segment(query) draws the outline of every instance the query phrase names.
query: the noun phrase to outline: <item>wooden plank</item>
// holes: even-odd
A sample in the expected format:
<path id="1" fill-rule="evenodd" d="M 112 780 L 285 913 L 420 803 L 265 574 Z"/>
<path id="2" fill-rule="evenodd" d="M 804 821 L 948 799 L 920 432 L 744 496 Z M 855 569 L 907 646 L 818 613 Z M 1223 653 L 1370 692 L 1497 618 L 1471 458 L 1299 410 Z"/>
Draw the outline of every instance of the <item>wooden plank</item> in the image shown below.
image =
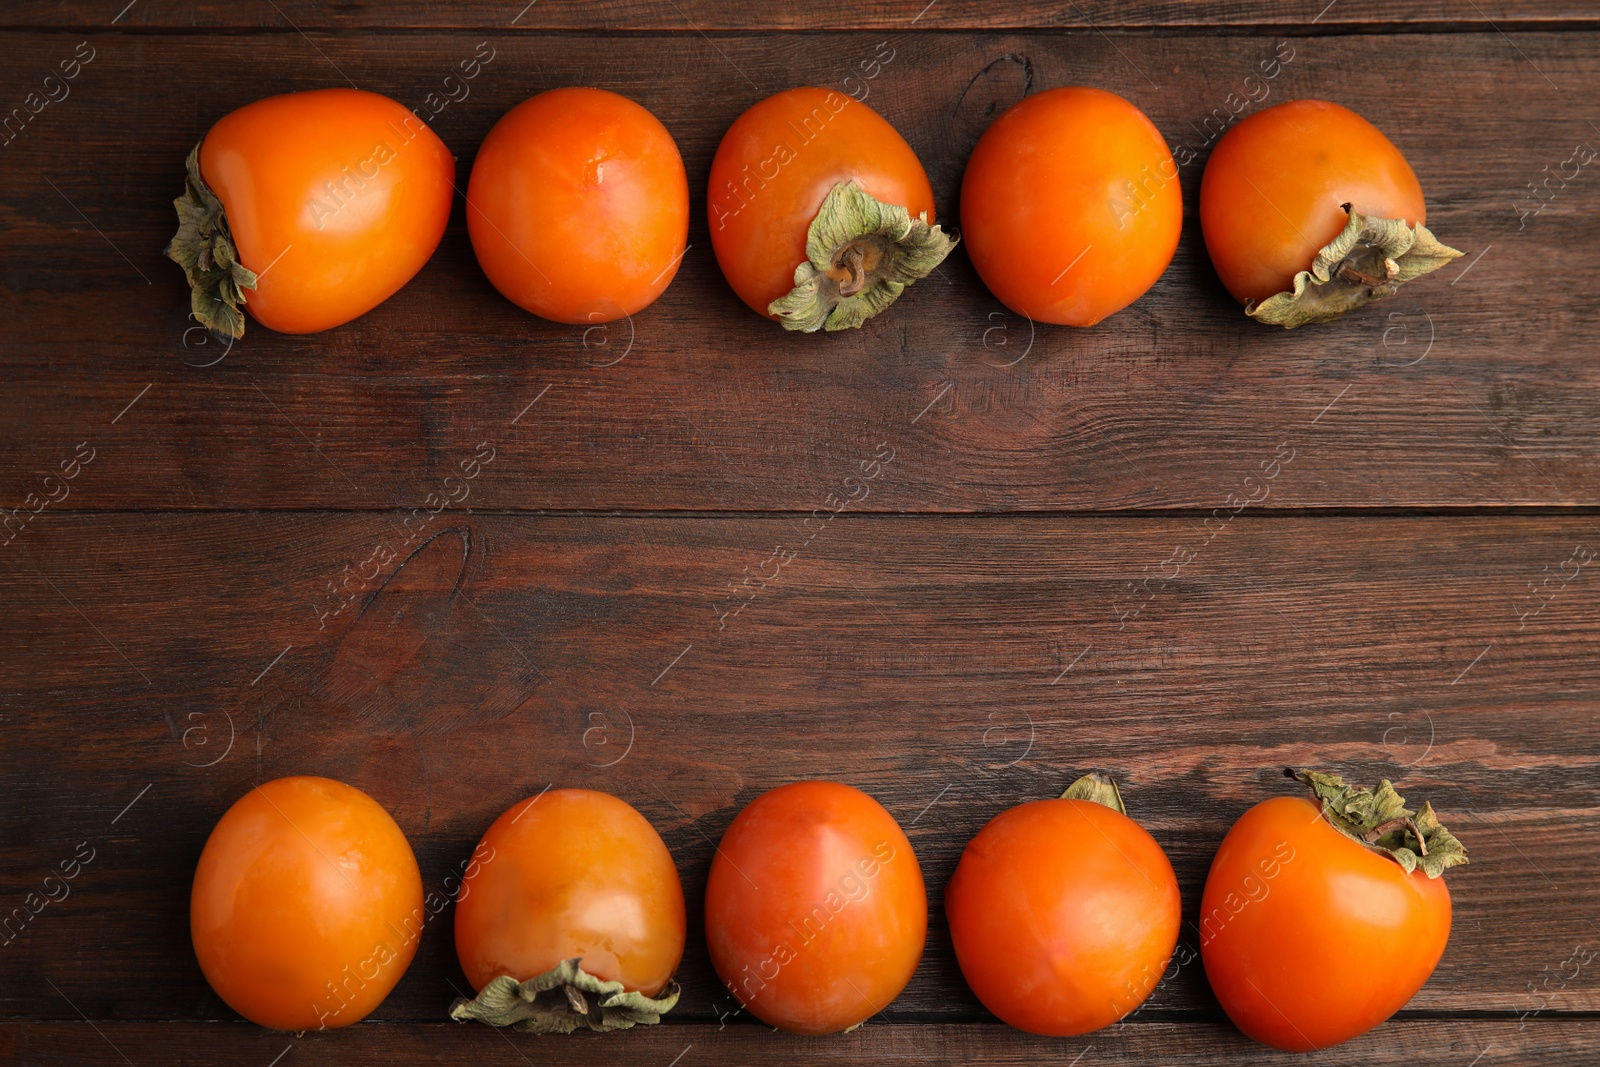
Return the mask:
<path id="1" fill-rule="evenodd" d="M 629 1062 L 686 1067 L 709 1064 L 759 1062 L 777 1067 L 887 1063 L 971 1064 L 983 1067 L 1022 1067 L 1042 1062 L 1096 1064 L 1165 1064 L 1195 1067 L 1241 1064 L 1286 1066 L 1306 1063 L 1305 1058 L 1254 1045 L 1222 1024 L 1144 1023 L 1109 1029 L 1078 1039 L 1042 1039 L 998 1025 L 869 1024 L 850 1034 L 808 1039 L 755 1027 L 670 1024 L 602 1037 L 532 1038 L 515 1034 L 503 1042 L 479 1028 L 450 1024 L 361 1024 L 346 1030 L 296 1037 L 242 1025 L 224 1026 L 185 1023 L 66 1023 L 0 1024 L 0 1048 L 17 1067 L 74 1063 L 85 1067 L 233 1062 L 267 1065 L 280 1054 L 284 1067 L 483 1063 L 512 1065 L 613 1063 L 624 1055 Z M 1588 1067 L 1600 1052 L 1600 1027 L 1591 1020 L 1539 1020 L 1521 1028 L 1515 1020 L 1407 1020 L 1397 1020 L 1344 1046 L 1316 1053 L 1314 1062 L 1332 1067 L 1400 1067 L 1420 1061 L 1493 1067 L 1538 1063 L 1543 1067 Z"/>
<path id="2" fill-rule="evenodd" d="M 1397 5 L 1376 0 L 1184 0 L 1080 0 L 1066 5 L 1037 0 L 998 4 L 974 0 L 884 0 L 868 5 L 829 0 L 803 5 L 759 5 L 730 0 L 619 0 L 599 10 L 581 0 L 502 0 L 431 4 L 418 0 L 324 4 L 309 0 L 282 0 L 260 5 L 203 0 L 195 4 L 171 0 L 109 0 L 89 6 L 60 0 L 13 0 L 0 15 L 0 26 L 138 30 L 162 29 L 331 30 L 455 29 L 691 32 L 860 29 L 905 30 L 993 30 L 1043 28 L 1074 30 L 1169 29 L 1202 33 L 1243 28 L 1289 28 L 1339 31 L 1354 28 L 1496 27 L 1506 31 L 1563 24 L 1592 27 L 1598 21 L 1593 7 L 1578 0 L 1508 0 L 1466 5 L 1430 0 Z"/>
<path id="3" fill-rule="evenodd" d="M 218 115 L 268 92 L 353 81 L 419 105 L 475 40 L 460 36 L 103 36 L 65 101 L 47 108 L 0 156 L 0 203 L 8 235 L 0 256 L 0 423 L 19 430 L 0 441 L 1 506 L 18 508 L 81 442 L 100 452 L 59 508 L 385 508 L 419 503 L 483 440 L 501 451 L 471 499 L 483 508 L 810 510 L 882 440 L 905 457 L 862 506 L 887 511 L 1214 508 L 1243 493 L 1262 507 L 1600 505 L 1600 367 L 1590 356 L 1600 321 L 1600 187 L 1583 172 L 1536 217 L 1518 217 L 1518 190 L 1597 135 L 1573 108 L 1600 71 L 1600 37 L 1587 34 L 1297 38 L 1267 100 L 1331 94 L 1367 114 L 1409 152 L 1431 197 L 1431 224 L 1472 255 L 1380 307 L 1328 327 L 1285 333 L 1246 322 L 1213 279 L 1193 215 L 1201 163 L 1182 169 L 1191 217 L 1175 264 L 1141 303 L 1090 331 L 1030 326 L 987 296 L 962 253 L 863 331 L 825 337 L 787 335 L 738 304 L 720 277 L 698 209 L 681 275 L 662 300 L 630 321 L 590 331 L 538 321 L 498 297 L 478 271 L 458 215 L 437 257 L 401 295 L 357 322 L 322 336 L 285 337 L 257 328 L 228 354 L 191 329 L 179 270 L 161 257 L 184 153 Z M 868 96 L 920 149 L 944 208 L 954 208 L 963 160 L 993 111 L 1033 88 L 1088 81 L 1136 99 L 1174 143 L 1205 150 L 1204 117 L 1280 46 L 1264 39 L 925 34 L 900 39 Z M 500 113 L 531 92 L 574 81 L 608 86 L 645 102 L 675 131 L 698 190 L 721 132 L 744 107 L 783 85 L 839 82 L 883 38 L 873 35 L 731 36 L 495 38 L 496 58 L 434 122 L 469 172 L 474 147 Z M 56 35 L 9 34 L 9 97 L 19 99 L 73 42 Z M 1244 482 L 1282 445 L 1297 457 L 1265 497 Z M 1389 76 L 1359 74 L 1395 66 L 1410 72 L 1404 94 Z"/>
<path id="4" fill-rule="evenodd" d="M 1097 766 L 1119 777 L 1130 808 L 1170 853 L 1185 897 L 1188 943 L 1206 867 L 1227 826 L 1256 799 L 1288 791 L 1283 765 L 1327 765 L 1431 799 L 1471 850 L 1473 864 L 1450 873 L 1456 921 L 1449 951 L 1412 1009 L 1504 1013 L 1600 1009 L 1600 987 L 1586 971 L 1551 1001 L 1530 994 L 1600 933 L 1600 726 L 1593 713 L 1600 673 L 1593 647 L 1596 526 L 1589 517 L 1241 516 L 1213 532 L 1197 518 L 841 517 L 808 527 L 795 518 L 444 515 L 406 546 L 401 514 L 252 514 L 49 515 L 5 551 L 8 610 L 0 624 L 0 899 L 8 910 L 84 841 L 97 853 L 67 900 L 44 910 L 4 947 L 12 975 L 51 975 L 94 1019 L 227 1019 L 191 960 L 185 923 L 189 873 L 215 818 L 253 783 L 289 773 L 324 773 L 366 788 L 392 811 L 415 845 L 427 886 L 440 887 L 500 810 L 552 783 L 608 789 L 637 805 L 665 834 L 692 902 L 683 1014 L 707 1020 L 730 1008 L 706 958 L 697 910 L 715 840 L 753 795 L 791 779 L 832 776 L 867 787 L 906 825 L 931 886 L 934 913 L 927 957 L 893 1012 L 906 1018 L 978 1018 L 980 1010 L 958 975 L 938 907 L 942 887 L 970 836 L 992 815 Z M 413 971 L 384 1007 L 389 1020 L 434 1020 L 458 982 L 446 911 L 425 934 Z M 0 1017 L 72 1020 L 42 982 L 0 987 Z M 1216 1011 L 1192 962 L 1154 995 L 1148 1013 Z M 767 586 L 730 598 L 727 585 L 774 572 Z M 336 615 L 326 588 L 344 580 L 350 598 Z"/>

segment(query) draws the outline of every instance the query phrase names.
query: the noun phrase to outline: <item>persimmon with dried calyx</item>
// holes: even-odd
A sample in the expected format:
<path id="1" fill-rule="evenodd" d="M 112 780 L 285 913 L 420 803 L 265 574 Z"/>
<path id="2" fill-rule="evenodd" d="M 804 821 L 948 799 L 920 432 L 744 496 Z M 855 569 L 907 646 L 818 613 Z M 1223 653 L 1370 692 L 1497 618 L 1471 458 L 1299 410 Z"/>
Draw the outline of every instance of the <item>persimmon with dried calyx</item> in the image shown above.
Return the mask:
<path id="1" fill-rule="evenodd" d="M 1290 770 L 1285 773 L 1310 787 L 1314 798 L 1277 797 L 1260 802 L 1239 818 L 1222 842 L 1209 870 L 1200 909 L 1201 953 L 1209 983 L 1229 1017 L 1248 1036 L 1279 1049 L 1302 1052 L 1335 1046 L 1375 1027 L 1399 1009 L 1426 983 L 1446 948 L 1451 922 L 1451 898 L 1441 874 L 1468 861 L 1463 845 L 1441 825 L 1429 803 L 1412 811 L 1386 779 L 1375 790 L 1345 785 L 1340 777 L 1307 770 Z"/>
<path id="2" fill-rule="evenodd" d="M 200 856 L 192 886 L 190 922 L 194 951 L 208 983 L 231 1008 L 262 1026 L 289 1031 L 344 1027 L 365 1017 L 379 1005 L 403 975 L 416 951 L 425 919 L 420 871 L 403 832 L 384 808 L 358 788 L 319 776 L 280 777 L 250 790 L 227 810 L 211 833 Z"/>
<path id="3" fill-rule="evenodd" d="M 933 194 L 922 165 L 902 136 L 874 110 L 840 92 L 807 86 L 775 94 L 746 110 L 725 133 L 712 163 L 708 194 L 708 214 L 713 247 L 722 272 L 739 297 L 753 309 L 796 331 L 837 330 L 857 327 L 895 302 L 905 288 L 937 268 L 957 242 L 934 224 Z"/>
<path id="4" fill-rule="evenodd" d="M 490 282 L 513 303 L 544 318 L 571 324 L 596 324 L 634 314 L 655 300 L 673 280 L 685 251 L 690 208 L 687 176 L 674 138 L 650 111 L 626 97 L 598 88 L 570 87 L 543 92 L 514 107 L 495 124 L 477 152 L 467 192 L 467 223 L 474 251 Z"/>
<path id="5" fill-rule="evenodd" d="M 681 883 L 669 850 L 649 822 L 628 803 L 609 794 L 585 789 L 549 790 L 507 809 L 486 832 L 465 873 L 457 901 L 455 940 L 460 964 L 478 996 L 454 1002 L 451 1017 L 543 1033 L 588 1029 L 602 1032 L 654 1023 L 677 1002 L 679 990 L 672 978 L 684 951 L 686 915 Z"/>
<path id="6" fill-rule="evenodd" d="M 1219 140 L 1205 167 L 1200 194 L 1201 222 L 1207 249 L 1223 284 L 1255 320 L 1288 328 L 1331 320 L 1366 303 L 1392 295 L 1399 286 L 1443 266 L 1463 253 L 1440 243 L 1426 226 L 1426 208 L 1420 183 L 1404 155 L 1377 128 L 1355 112 L 1329 101 L 1304 99 L 1285 102 L 1242 119 Z"/>
<path id="7" fill-rule="evenodd" d="M 1182 206 L 1177 167 L 1159 131 L 1135 105 L 1115 94 L 1088 87 L 1064 87 L 1029 96 L 1007 109 L 984 132 L 967 163 L 962 183 L 960 220 L 967 251 L 982 280 L 1001 303 L 1034 321 L 1088 327 L 1134 302 L 1156 282 L 1172 260 L 1181 230 Z"/>
<path id="8" fill-rule="evenodd" d="M 412 112 L 388 97 L 352 89 L 324 89 L 273 96 L 245 106 L 218 120 L 190 155 L 185 193 L 175 201 L 181 226 L 165 253 L 182 266 L 190 283 L 192 316 L 217 335 L 238 338 L 245 332 L 244 309 L 265 327 L 284 333 L 315 333 L 348 322 L 388 299 L 419 271 L 439 244 L 449 215 L 455 169 L 454 159 L 437 135 Z"/>
<path id="9" fill-rule="evenodd" d="M 1174 953 L 1180 922 L 1180 892 L 1171 864 L 1154 838 L 1128 816 L 1119 792 L 1111 779 L 1093 773 L 1073 783 L 1060 798 L 1031 801 L 999 813 L 967 845 L 945 892 L 945 904 L 957 961 L 970 987 L 988 1009 L 1018 1029 L 1049 1036 L 1074 1036 L 1104 1027 L 1133 1011 L 1153 992 Z"/>

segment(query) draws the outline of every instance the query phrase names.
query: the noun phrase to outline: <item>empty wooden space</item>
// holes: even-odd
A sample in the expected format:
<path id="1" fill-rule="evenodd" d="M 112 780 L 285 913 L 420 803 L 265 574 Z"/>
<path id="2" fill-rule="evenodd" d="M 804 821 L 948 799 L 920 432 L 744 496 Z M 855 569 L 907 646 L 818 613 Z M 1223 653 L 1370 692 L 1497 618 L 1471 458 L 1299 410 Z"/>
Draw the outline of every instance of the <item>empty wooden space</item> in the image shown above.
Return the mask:
<path id="1" fill-rule="evenodd" d="M 0 20 L 2 26 L 103 29 L 113 25 L 130 31 L 208 28 L 253 31 L 366 30 L 486 28 L 499 31 L 666 32 L 827 30 L 855 28 L 926 31 L 946 29 L 1115 30 L 1174 29 L 1192 33 L 1226 32 L 1270 26 L 1297 27 L 1300 32 L 1333 32 L 1380 27 L 1434 29 L 1446 26 L 1515 29 L 1544 26 L 1594 27 L 1596 11 L 1581 0 L 1492 0 L 1483 4 L 1430 0 L 1399 6 L 1377 0 L 1071 0 L 1064 4 L 1030 0 L 999 4 L 976 0 L 884 0 L 871 4 L 833 0 L 773 9 L 732 0 L 613 0 L 598 11 L 587 0 L 512 0 L 442 4 L 413 0 L 348 0 L 333 7 L 310 0 L 275 0 L 268 4 L 228 3 L 217 0 L 142 0 L 85 4 L 62 0 L 13 0 Z"/>
<path id="2" fill-rule="evenodd" d="M 0 505 L 15 509 L 63 459 L 88 456 L 66 497 L 8 532 L 0 572 L 0 914 L 85 841 L 95 854 L 69 893 L 0 945 L 0 1059 L 21 1064 L 534 1062 L 676 1064 L 833 1062 L 1291 1064 L 1230 1027 L 1193 959 L 1123 1024 L 1079 1039 L 1043 1040 L 1001 1026 L 962 983 L 942 917 L 941 890 L 968 839 L 995 813 L 1107 770 L 1178 870 L 1189 949 L 1207 865 L 1227 827 L 1258 798 L 1290 791 L 1282 766 L 1315 764 L 1431 799 L 1473 856 L 1452 874 L 1454 933 L 1439 970 L 1397 1019 L 1313 1063 L 1590 1064 L 1600 1055 L 1600 982 L 1588 967 L 1549 990 L 1575 946 L 1600 944 L 1600 679 L 1594 553 L 1600 549 L 1600 181 L 1587 168 L 1534 216 L 1525 189 L 1582 143 L 1599 143 L 1600 21 L 1589 4 L 1521 0 L 1485 4 L 1325 2 L 819 4 L 781 10 L 739 3 L 212 3 L 16 1 L 0 12 L 1 114 L 86 41 L 95 58 L 0 154 Z M 349 83 L 419 105 L 482 40 L 495 58 L 432 122 L 468 176 L 477 144 L 504 110 L 544 88 L 590 83 L 630 95 L 657 113 L 682 147 L 696 209 L 681 273 L 661 301 L 630 319 L 590 330 L 535 320 L 499 297 L 474 263 L 458 196 L 443 246 L 409 287 L 364 318 L 323 335 L 279 336 L 256 325 L 230 349 L 194 330 L 179 269 L 162 257 L 186 152 L 221 114 L 268 93 Z M 241 1022 L 206 985 L 188 944 L 188 892 L 196 858 L 215 819 L 254 783 L 297 772 L 342 778 L 376 796 L 409 835 L 430 888 L 454 872 L 498 812 L 551 783 L 614 791 L 652 819 L 678 860 L 691 910 L 681 1007 L 651 1031 L 535 1039 L 442 1021 L 461 987 L 447 911 L 428 927 L 413 967 L 372 1019 L 340 1032 L 287 1036 Z M 752 102 L 794 84 L 838 85 L 882 41 L 894 50 L 867 97 L 914 145 L 952 227 L 966 154 L 996 112 L 1032 90 L 1082 82 L 1125 94 L 1196 161 L 1181 168 L 1187 218 L 1177 260 L 1145 299 L 1090 331 L 1033 325 L 990 298 L 960 250 L 886 314 L 848 335 L 789 336 L 740 305 L 718 273 L 702 212 L 705 180 L 721 132 Z M 698 906 L 716 841 L 741 806 L 769 787 L 813 776 L 866 788 L 905 825 L 928 879 L 933 920 L 922 968 L 889 1010 L 848 1036 L 802 1040 L 736 1017 L 707 960 Z M 1304 96 L 1332 97 L 1367 115 L 1408 154 L 1428 194 L 1430 227 L 1468 255 L 1392 300 L 1328 326 L 1285 332 L 1248 322 L 1214 279 L 1193 213 L 1206 153 L 1244 76 L 1280 48 L 1290 55 L 1259 106 Z M 464 458 L 488 455 L 466 498 L 439 512 L 425 503 Z"/>

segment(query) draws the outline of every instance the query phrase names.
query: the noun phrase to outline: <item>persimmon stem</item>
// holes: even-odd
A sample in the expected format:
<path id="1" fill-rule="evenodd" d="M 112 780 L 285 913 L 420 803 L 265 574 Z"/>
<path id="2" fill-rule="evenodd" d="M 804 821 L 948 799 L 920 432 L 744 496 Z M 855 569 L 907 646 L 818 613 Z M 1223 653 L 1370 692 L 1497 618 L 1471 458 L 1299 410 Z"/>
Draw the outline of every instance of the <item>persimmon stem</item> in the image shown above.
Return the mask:
<path id="1" fill-rule="evenodd" d="M 1294 274 L 1292 289 L 1246 305 L 1246 313 L 1259 321 L 1292 328 L 1309 323 L 1325 322 L 1371 301 L 1392 296 L 1400 285 L 1431 272 L 1463 254 L 1439 242 L 1425 225 L 1411 225 L 1403 218 L 1390 219 L 1360 215 L 1348 203 L 1341 205 L 1348 216 L 1344 229 L 1315 254 L 1309 269 Z"/>
<path id="2" fill-rule="evenodd" d="M 1395 829 L 1403 827 L 1409 830 L 1418 843 L 1418 851 L 1420 856 L 1427 857 L 1426 843 L 1421 832 L 1410 817 L 1395 817 L 1380 823 L 1366 832 L 1363 836 L 1368 843 L 1374 843 L 1387 833 Z"/>
<path id="3" fill-rule="evenodd" d="M 808 332 L 856 328 L 894 302 L 906 287 L 934 270 L 957 241 L 927 221 L 925 212 L 913 219 L 905 207 L 876 200 L 852 180 L 832 187 L 807 230 L 806 259 L 794 269 L 794 288 L 768 306 L 768 311 L 788 329 Z"/>
<path id="4" fill-rule="evenodd" d="M 859 244 L 853 243 L 838 256 L 839 264 L 848 274 L 848 278 L 840 283 L 838 289 L 839 294 L 846 297 L 853 296 L 860 292 L 866 283 L 866 272 L 864 268 L 865 251 Z"/>
<path id="5" fill-rule="evenodd" d="M 1347 281 L 1371 287 L 1379 286 L 1388 284 L 1398 274 L 1398 266 L 1392 258 L 1384 260 L 1385 274 L 1381 277 L 1363 272 L 1354 264 L 1348 261 L 1342 264 L 1337 275 Z"/>

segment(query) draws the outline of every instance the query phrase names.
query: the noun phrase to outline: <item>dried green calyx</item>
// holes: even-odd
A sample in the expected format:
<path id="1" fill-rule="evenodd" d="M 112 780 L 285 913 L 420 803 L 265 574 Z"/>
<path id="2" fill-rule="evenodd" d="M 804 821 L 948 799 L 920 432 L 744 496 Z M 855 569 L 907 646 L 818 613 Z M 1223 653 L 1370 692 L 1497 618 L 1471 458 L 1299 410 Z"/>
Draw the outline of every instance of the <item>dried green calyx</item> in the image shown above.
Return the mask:
<path id="1" fill-rule="evenodd" d="M 1464 253 L 1439 242 L 1423 224 L 1412 226 L 1403 219 L 1387 219 L 1361 215 L 1345 204 L 1348 220 L 1343 230 L 1315 256 L 1311 269 L 1295 274 L 1292 291 L 1279 293 L 1244 308 L 1247 314 L 1259 321 L 1291 328 L 1310 323 L 1327 322 L 1366 303 L 1395 294 L 1399 285 L 1433 271 Z"/>
<path id="2" fill-rule="evenodd" d="M 1093 772 L 1074 781 L 1062 795 L 1062 799 L 1073 799 L 1090 801 L 1112 809 L 1123 815 L 1127 814 L 1126 809 L 1114 780 L 1108 776 L 1097 772 Z"/>
<path id="3" fill-rule="evenodd" d="M 678 984 L 672 980 L 656 999 L 625 990 L 620 982 L 601 979 L 582 970 L 580 956 L 563 961 L 549 971 L 521 983 L 507 974 L 492 979 L 473 999 L 458 998 L 450 1008 L 450 1017 L 458 1021 L 477 1021 L 534 1033 L 569 1033 L 582 1028 L 603 1032 L 659 1023 L 661 1016 L 674 1007 L 681 993 Z"/>
<path id="4" fill-rule="evenodd" d="M 795 269 L 793 290 L 770 304 L 768 311 L 779 318 L 786 329 L 808 332 L 854 328 L 891 305 L 909 285 L 926 276 L 943 261 L 958 242 L 921 216 L 913 219 L 904 207 L 878 201 L 852 180 L 833 186 L 808 229 L 807 259 Z"/>
<path id="5" fill-rule="evenodd" d="M 1408 873 L 1420 867 L 1429 878 L 1438 878 L 1447 868 L 1469 863 L 1464 846 L 1440 823 L 1430 804 L 1425 802 L 1420 811 L 1410 810 L 1388 779 L 1382 780 L 1376 790 L 1345 785 L 1341 777 L 1306 769 L 1287 768 L 1284 773 L 1310 787 L 1322 805 L 1324 815 L 1330 825 L 1359 844 L 1391 857 Z"/>
<path id="6" fill-rule="evenodd" d="M 242 306 L 245 302 L 244 290 L 254 290 L 258 276 L 239 262 L 222 204 L 200 175 L 198 144 L 188 157 L 185 193 L 174 201 L 180 226 L 164 252 L 183 268 L 191 288 L 192 313 L 196 320 L 220 337 L 238 339 L 244 334 L 245 322 Z"/>

